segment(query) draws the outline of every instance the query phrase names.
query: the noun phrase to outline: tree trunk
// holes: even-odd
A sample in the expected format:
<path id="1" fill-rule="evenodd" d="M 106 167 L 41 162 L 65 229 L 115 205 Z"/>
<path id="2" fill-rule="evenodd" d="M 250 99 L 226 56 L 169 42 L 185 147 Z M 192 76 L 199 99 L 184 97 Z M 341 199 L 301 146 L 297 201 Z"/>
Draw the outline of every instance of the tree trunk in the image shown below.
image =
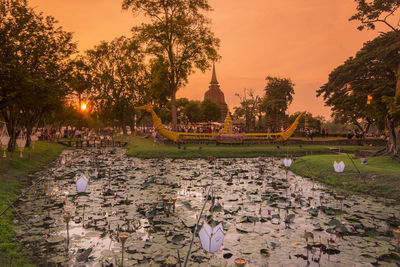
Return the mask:
<path id="1" fill-rule="evenodd" d="M 388 135 L 387 151 L 390 155 L 395 156 L 400 156 L 400 122 L 398 119 L 394 118 L 388 118 L 386 124 L 386 131 Z M 395 102 L 397 97 L 398 99 L 400 95 L 400 62 L 397 67 L 397 78 L 396 83 Z M 400 102 L 395 104 L 400 105 Z"/>
<path id="2" fill-rule="evenodd" d="M 32 133 L 32 127 L 28 127 L 26 133 L 26 147 L 28 147 L 29 149 L 31 142 L 31 137 L 30 137 Z"/>
<path id="3" fill-rule="evenodd" d="M 127 130 L 126 125 L 124 121 L 122 121 L 121 124 L 121 126 L 123 133 L 124 136 L 127 136 Z"/>
<path id="4" fill-rule="evenodd" d="M 172 129 L 173 131 L 177 131 L 177 116 L 176 99 L 176 87 L 174 86 L 172 86 L 171 91 L 172 92 L 171 99 L 171 104 L 172 122 Z"/>
<path id="5" fill-rule="evenodd" d="M 8 151 L 11 152 L 15 151 L 16 145 L 17 134 L 16 129 L 15 120 L 12 118 L 11 117 L 9 121 L 6 120 L 7 124 L 7 130 L 9 134 L 10 138 L 8 145 Z"/>
<path id="6" fill-rule="evenodd" d="M 388 137 L 388 141 L 386 149 L 389 154 L 393 156 L 400 156 L 400 122 L 398 119 L 392 118 L 391 119 L 390 114 L 387 119 L 386 126 L 386 133 Z M 395 101 L 400 95 L 400 63 L 398 64 L 397 77 L 395 95 Z M 400 105 L 400 102 L 395 104 Z"/>
<path id="7" fill-rule="evenodd" d="M 386 131 L 386 135 L 388 136 L 388 140 L 387 144 L 386 149 L 389 154 L 393 156 L 400 156 L 400 125 L 394 121 L 389 119 L 387 120 Z"/>

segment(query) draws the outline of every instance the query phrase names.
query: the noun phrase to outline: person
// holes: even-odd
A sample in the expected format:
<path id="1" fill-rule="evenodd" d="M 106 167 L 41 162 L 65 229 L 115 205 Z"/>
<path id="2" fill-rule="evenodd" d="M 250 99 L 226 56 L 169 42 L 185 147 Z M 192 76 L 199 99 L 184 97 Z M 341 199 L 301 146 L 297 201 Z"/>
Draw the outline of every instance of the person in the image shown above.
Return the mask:
<path id="1" fill-rule="evenodd" d="M 352 139 L 353 135 L 352 131 L 349 129 L 348 132 L 347 137 L 348 139 Z"/>

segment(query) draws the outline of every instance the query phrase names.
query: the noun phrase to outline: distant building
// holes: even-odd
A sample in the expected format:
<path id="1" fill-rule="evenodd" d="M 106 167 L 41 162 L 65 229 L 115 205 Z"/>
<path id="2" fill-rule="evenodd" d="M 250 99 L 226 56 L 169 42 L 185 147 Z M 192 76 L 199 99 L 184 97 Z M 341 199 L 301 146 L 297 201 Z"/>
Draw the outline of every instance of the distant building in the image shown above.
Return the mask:
<path id="1" fill-rule="evenodd" d="M 221 90 L 218 82 L 216 76 L 215 68 L 215 64 L 213 64 L 213 68 L 211 81 L 210 83 L 209 90 L 205 92 L 205 94 L 204 99 L 208 99 L 216 103 L 220 106 L 221 112 L 221 116 L 219 120 L 217 121 L 222 122 L 225 120 L 228 111 L 228 107 L 225 101 L 224 94 Z"/>

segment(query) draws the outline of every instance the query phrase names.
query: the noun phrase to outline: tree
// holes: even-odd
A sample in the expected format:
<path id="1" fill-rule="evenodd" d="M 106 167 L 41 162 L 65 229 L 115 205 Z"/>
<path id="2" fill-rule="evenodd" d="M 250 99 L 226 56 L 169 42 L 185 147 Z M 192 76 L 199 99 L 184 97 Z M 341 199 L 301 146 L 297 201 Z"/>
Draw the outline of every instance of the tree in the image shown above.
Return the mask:
<path id="1" fill-rule="evenodd" d="M 294 85 L 290 79 L 286 78 L 281 78 L 268 76 L 266 79 L 267 80 L 267 84 L 265 88 L 265 94 L 262 100 L 261 106 L 261 110 L 266 113 L 268 125 L 270 127 L 274 130 L 278 130 L 283 125 L 286 118 L 285 113 L 293 99 L 294 89 Z"/>
<path id="2" fill-rule="evenodd" d="M 122 128 L 125 135 L 127 132 L 126 126 L 130 125 L 133 126 L 134 106 L 144 102 L 145 94 L 145 89 L 148 83 L 148 76 L 143 61 L 143 56 L 137 50 L 130 46 L 131 41 L 125 37 L 119 37 L 108 43 L 103 41 L 93 49 L 86 51 L 86 63 L 90 70 L 92 77 L 92 84 L 93 92 L 91 96 L 91 101 L 100 114 L 104 122 L 115 124 Z"/>
<path id="3" fill-rule="evenodd" d="M 86 65 L 84 58 L 81 56 L 71 62 L 71 69 L 70 76 L 68 80 L 68 84 L 70 88 L 70 94 L 76 94 L 78 98 L 78 107 L 80 110 L 81 106 L 82 97 L 84 96 L 88 97 L 89 96 L 92 83 L 91 80 L 92 79 L 89 66 Z"/>
<path id="4" fill-rule="evenodd" d="M 259 112 L 259 110 L 261 102 L 261 98 L 258 96 L 254 94 L 254 90 L 250 89 L 251 90 L 244 89 L 244 93 L 245 94 L 241 95 L 237 93 L 235 95 L 239 97 L 240 99 L 240 106 L 234 108 L 234 114 L 236 118 L 244 118 L 246 131 L 248 132 L 255 127 L 256 119 L 256 117 Z"/>
<path id="5" fill-rule="evenodd" d="M 386 26 L 396 34 L 400 34 L 400 28 L 399 19 L 394 16 L 398 16 L 398 11 L 400 7 L 400 1 L 396 0 L 373 0 L 369 1 L 363 0 L 355 0 L 357 4 L 357 13 L 350 18 L 350 20 L 358 20 L 361 24 L 358 28 L 359 30 L 368 29 L 374 30 L 378 23 Z M 394 78 L 396 83 L 394 89 L 393 87 L 394 92 L 393 96 L 387 96 L 382 100 L 386 103 L 387 113 L 385 125 L 386 130 L 385 131 L 388 137 L 388 141 L 386 149 L 386 152 L 398 156 L 400 155 L 400 61 L 397 61 L 397 67 L 394 69 L 396 74 Z M 384 52 L 384 47 L 382 47 L 382 51 Z"/>
<path id="6" fill-rule="evenodd" d="M 220 106 L 216 103 L 209 99 L 204 99 L 202 103 L 201 104 L 201 109 L 202 117 L 203 121 L 208 122 L 218 121 L 218 120 L 221 116 L 221 110 Z"/>
<path id="7" fill-rule="evenodd" d="M 354 125 L 363 132 L 366 133 L 372 125 L 377 125 L 379 129 L 384 129 L 387 116 L 389 115 L 386 101 L 392 99 L 395 93 L 394 89 L 396 85 L 396 70 L 398 62 L 400 58 L 397 52 L 400 48 L 400 36 L 393 32 L 389 32 L 380 36 L 372 41 L 366 43 L 354 58 L 350 58 L 343 64 L 339 66 L 330 73 L 328 82 L 317 91 L 317 96 L 322 95 L 327 105 L 332 107 L 333 115 L 336 121 L 343 123 L 349 123 Z"/>
<path id="8" fill-rule="evenodd" d="M 63 31 L 57 24 L 53 17 L 45 17 L 37 13 L 22 0 L 0 1 L 0 111 L 7 124 L 8 131 L 11 137 L 8 148 L 10 151 L 15 149 L 17 135 L 23 128 L 27 128 L 28 142 L 29 146 L 29 136 L 33 127 L 39 123 L 46 115 L 57 109 L 62 103 L 67 93 L 66 78 L 69 72 L 68 64 L 70 55 L 76 51 L 76 46 L 72 41 L 72 33 Z"/>
<path id="9" fill-rule="evenodd" d="M 150 82 L 148 86 L 147 93 L 146 94 L 149 98 L 148 102 L 151 102 L 156 108 L 160 109 L 168 103 L 169 94 L 168 69 L 168 63 L 162 58 L 156 58 L 150 61 Z M 170 121 L 170 118 L 167 120 Z"/>
<path id="10" fill-rule="evenodd" d="M 202 109 L 201 106 L 201 102 L 199 101 L 191 100 L 193 101 L 189 101 L 184 107 L 183 113 L 184 113 L 189 121 L 189 122 L 194 123 L 201 122 L 203 119 Z"/>
<path id="11" fill-rule="evenodd" d="M 320 131 L 321 129 L 321 124 L 324 120 L 325 119 L 321 116 L 313 116 L 312 113 L 307 112 L 307 113 L 302 116 L 299 121 L 298 129 L 305 129 L 306 127 L 305 122 L 307 116 L 308 124 L 308 128 L 310 129 L 314 129 Z M 291 124 L 292 124 L 301 112 L 296 112 L 293 114 L 288 116 L 288 123 Z"/>
<path id="12" fill-rule="evenodd" d="M 218 59 L 217 49 L 219 45 L 219 39 L 216 38 L 209 27 L 210 21 L 205 17 L 204 13 L 212 10 L 207 0 L 176 0 L 172 1 L 160 0 L 124 0 L 122 6 L 125 9 L 131 9 L 134 14 L 143 13 L 149 20 L 149 22 L 133 28 L 134 40 L 134 44 L 150 55 L 158 59 L 162 59 L 168 66 L 168 83 L 171 102 L 172 119 L 173 129 L 176 130 L 177 126 L 176 95 L 177 90 L 186 83 L 189 75 L 197 68 L 204 72 L 210 66 L 210 62 Z"/>

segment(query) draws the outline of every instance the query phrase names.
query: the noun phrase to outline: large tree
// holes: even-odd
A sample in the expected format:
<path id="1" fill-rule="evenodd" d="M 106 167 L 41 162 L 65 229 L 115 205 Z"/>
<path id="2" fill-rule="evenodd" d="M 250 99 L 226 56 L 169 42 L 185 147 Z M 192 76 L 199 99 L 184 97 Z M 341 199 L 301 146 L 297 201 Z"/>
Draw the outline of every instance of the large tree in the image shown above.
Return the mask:
<path id="1" fill-rule="evenodd" d="M 0 1 L 0 111 L 7 124 L 8 131 L 11 137 L 8 150 L 14 150 L 17 134 L 23 128 L 27 128 L 28 137 L 31 130 L 45 116 L 55 110 L 62 103 L 67 91 L 66 81 L 69 71 L 69 56 L 75 51 L 76 47 L 72 40 L 72 34 L 64 31 L 57 24 L 53 17 L 44 17 L 28 6 L 26 1 L 20 0 Z"/>
<path id="2" fill-rule="evenodd" d="M 196 68 L 204 71 L 211 66 L 210 63 L 218 59 L 217 49 L 219 45 L 219 41 L 210 29 L 210 22 L 204 14 L 212 10 L 207 0 L 123 0 L 122 8 L 127 9 L 131 9 L 134 14 L 141 13 L 148 18 L 148 22 L 132 28 L 135 43 L 147 53 L 158 59 L 162 59 L 167 64 L 168 72 L 168 84 L 171 101 L 171 105 L 173 129 L 176 130 L 177 126 L 176 95 L 177 90 L 187 82 L 188 77 Z"/>
<path id="3" fill-rule="evenodd" d="M 366 43 L 362 49 L 355 56 L 350 58 L 343 64 L 339 66 L 330 73 L 328 82 L 317 91 L 317 96 L 322 95 L 327 105 L 332 107 L 333 115 L 336 121 L 353 124 L 363 132 L 367 132 L 371 125 L 375 125 L 384 130 L 387 117 L 390 115 L 388 111 L 387 101 L 391 101 L 395 93 L 397 65 L 400 59 L 398 52 L 400 48 L 400 36 L 393 32 L 389 32 L 380 36 L 372 41 Z"/>
<path id="4" fill-rule="evenodd" d="M 368 29 L 374 30 L 377 24 L 383 24 L 396 34 L 400 35 L 400 27 L 398 15 L 399 14 L 400 2 L 399 0 L 372 0 L 368 1 L 364 0 L 355 0 L 357 4 L 357 13 L 353 15 L 350 20 L 358 20 L 361 24 L 358 28 L 359 30 Z M 400 156 L 400 62 L 398 59 L 395 71 L 396 74 L 394 78 L 396 83 L 393 89 L 394 93 L 391 97 L 387 96 L 383 100 L 386 104 L 387 113 L 385 126 L 388 139 L 388 143 L 386 149 L 387 152 L 393 155 Z M 385 52 L 384 46 L 381 51 Z"/>
<path id="5" fill-rule="evenodd" d="M 293 99 L 294 89 L 294 85 L 290 79 L 286 78 L 281 78 L 268 76 L 266 79 L 267 80 L 267 84 L 265 88 L 265 95 L 262 101 L 261 106 L 261 110 L 267 114 L 266 119 L 268 123 L 268 126 L 272 128 L 272 130 L 279 131 L 286 121 L 286 117 L 285 113 Z"/>
<path id="6" fill-rule="evenodd" d="M 122 128 L 125 135 L 127 133 L 126 126 L 133 126 L 134 106 L 144 103 L 146 85 L 148 77 L 146 69 L 143 63 L 143 55 L 130 45 L 131 41 L 125 37 L 119 37 L 110 42 L 102 42 L 94 48 L 86 51 L 85 64 L 90 68 L 92 88 L 91 99 L 92 104 L 99 113 L 104 122 L 108 123 L 112 123 Z"/>

